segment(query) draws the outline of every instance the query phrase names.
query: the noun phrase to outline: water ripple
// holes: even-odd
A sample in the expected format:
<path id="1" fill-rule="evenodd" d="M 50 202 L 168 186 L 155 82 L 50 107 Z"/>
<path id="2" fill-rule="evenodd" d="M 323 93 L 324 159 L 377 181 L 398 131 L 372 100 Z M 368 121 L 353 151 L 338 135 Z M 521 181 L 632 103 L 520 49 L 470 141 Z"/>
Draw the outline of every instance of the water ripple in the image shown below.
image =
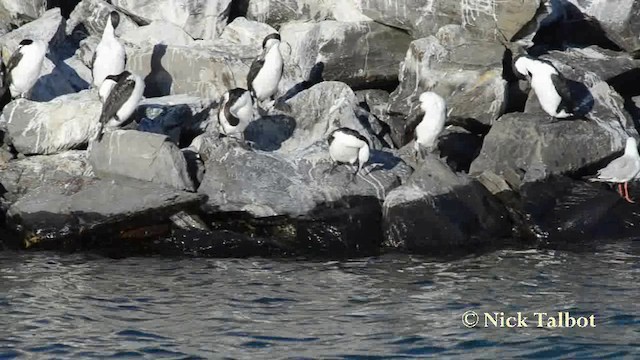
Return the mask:
<path id="1" fill-rule="evenodd" d="M 107 259 L 88 254 L 24 253 L 0 252 L 0 359 L 53 357 L 60 358 L 228 359 L 271 358 L 294 359 L 394 359 L 470 357 L 492 359 L 506 354 L 518 358 L 640 358 L 640 248 L 632 242 L 604 245 L 595 253 L 574 253 L 555 250 L 503 251 L 445 262 L 417 256 L 391 255 L 347 261 L 321 261 L 249 259 L 172 259 L 150 258 Z M 523 313 L 570 311 L 574 316 L 595 314 L 598 326 L 593 329 L 525 329 L 465 328 L 461 322 L 462 313 L 466 311 Z"/>

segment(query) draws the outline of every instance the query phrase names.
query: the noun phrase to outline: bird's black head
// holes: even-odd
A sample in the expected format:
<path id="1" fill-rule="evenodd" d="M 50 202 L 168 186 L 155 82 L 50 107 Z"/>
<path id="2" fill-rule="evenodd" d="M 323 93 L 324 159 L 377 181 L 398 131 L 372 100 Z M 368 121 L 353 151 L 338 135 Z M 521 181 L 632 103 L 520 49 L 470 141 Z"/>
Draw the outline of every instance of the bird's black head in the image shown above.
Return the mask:
<path id="1" fill-rule="evenodd" d="M 110 75 L 105 78 L 105 80 L 112 80 L 116 82 L 117 83 L 121 82 L 125 80 L 130 76 L 133 75 L 128 71 L 126 70 L 121 73 L 116 75 Z"/>
<path id="2" fill-rule="evenodd" d="M 241 88 L 235 88 L 230 90 L 229 91 L 229 95 L 228 104 L 232 104 L 236 102 L 235 101 L 244 95 L 244 93 L 248 90 Z"/>
<path id="3" fill-rule="evenodd" d="M 19 46 L 23 46 L 30 45 L 33 43 L 33 40 L 29 39 L 26 39 L 22 40 L 19 44 Z"/>
<path id="4" fill-rule="evenodd" d="M 109 18 L 113 28 L 116 29 L 118 26 L 120 22 L 120 16 L 118 12 L 114 11 L 113 10 L 110 14 L 110 18 Z"/>
<path id="5" fill-rule="evenodd" d="M 269 40 L 276 40 L 280 41 L 281 39 L 280 35 L 277 33 L 273 33 L 266 36 L 263 41 L 262 47 L 265 48 Z"/>

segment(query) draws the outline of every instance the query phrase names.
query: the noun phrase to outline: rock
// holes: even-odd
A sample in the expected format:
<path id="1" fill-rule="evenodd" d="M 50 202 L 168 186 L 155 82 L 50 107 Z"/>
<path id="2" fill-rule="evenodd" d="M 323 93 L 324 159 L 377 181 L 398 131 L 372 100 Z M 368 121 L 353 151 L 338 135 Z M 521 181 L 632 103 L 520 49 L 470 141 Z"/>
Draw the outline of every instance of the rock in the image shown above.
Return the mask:
<path id="1" fill-rule="evenodd" d="M 2 115 L 2 123 L 6 130 L 6 135 L 17 151 L 25 155 L 38 154 L 53 154 L 76 148 L 88 142 L 98 130 L 101 105 L 96 93 L 86 90 L 79 93 L 61 96 L 48 102 L 36 102 L 24 99 L 18 99 L 8 104 L 5 108 Z"/>
<path id="2" fill-rule="evenodd" d="M 629 129 L 625 130 L 619 123 L 610 122 L 601 124 L 596 121 L 561 121 L 552 123 L 543 115 L 534 114 L 512 113 L 504 116 L 496 122 L 484 140 L 481 152 L 471 165 L 470 174 L 479 174 L 485 171 L 489 171 L 501 176 L 514 188 L 518 188 L 524 183 L 543 179 L 553 174 L 565 174 L 574 172 L 602 161 L 623 148 L 628 133 L 633 134 L 636 130 Z"/>
<path id="3" fill-rule="evenodd" d="M 252 0 L 248 2 L 246 17 L 249 19 L 254 20 L 268 24 L 277 28 L 281 25 L 289 22 L 296 21 L 301 22 L 310 20 L 316 22 L 324 20 L 352 21 L 354 22 L 367 21 L 371 21 L 371 19 L 363 15 L 357 5 L 357 0 L 333 0 L 325 1 L 301 0 Z"/>
<path id="4" fill-rule="evenodd" d="M 505 47 L 492 43 L 470 40 L 459 27 L 452 25 L 441 29 L 437 37 L 431 36 L 412 42 L 401 67 L 400 86 L 391 94 L 389 112 L 394 119 L 394 123 L 404 122 L 407 117 L 417 116 L 419 112 L 418 98 L 423 91 L 435 91 L 447 101 L 449 118 L 471 119 L 485 125 L 491 125 L 504 111 L 506 105 L 507 83 L 502 76 L 502 61 Z M 404 146 L 409 140 L 402 134 L 396 136 Z"/>
<path id="5" fill-rule="evenodd" d="M 204 132 L 207 125 L 206 120 L 213 105 L 211 102 L 197 97 L 185 95 L 171 95 L 171 96 L 147 98 L 142 100 L 138 106 L 135 117 L 139 119 L 138 130 L 148 132 L 167 135 L 175 144 L 180 144 L 182 136 L 185 132 L 189 134 L 198 134 Z"/>
<path id="6" fill-rule="evenodd" d="M 148 22 L 155 20 L 163 20 L 171 22 L 181 27 L 194 38 L 201 39 L 213 39 L 218 37 L 227 23 L 229 14 L 231 7 L 231 0 L 190 0 L 177 3 L 172 0 L 112 0 L 111 3 L 118 8 L 126 13 L 131 14 Z"/>
<path id="7" fill-rule="evenodd" d="M 394 248 L 403 248 L 413 253 L 428 254 L 449 254 L 459 252 L 472 252 L 501 242 L 505 238 L 511 236 L 511 224 L 508 214 L 504 208 L 481 184 L 465 175 L 453 172 L 437 158 L 428 156 L 420 165 L 406 183 L 390 192 L 386 197 L 383 208 L 383 222 L 385 245 Z"/>
<path id="8" fill-rule="evenodd" d="M 195 191 L 194 184 L 188 173 L 186 160 L 179 148 L 163 135 L 127 130 L 116 130 L 104 134 L 101 142 L 93 143 L 89 151 L 89 160 L 96 175 L 109 177 L 122 176 L 156 183 L 182 190 Z"/>
<path id="9" fill-rule="evenodd" d="M 601 48 L 597 46 L 592 46 L 583 48 L 571 48 L 564 51 L 551 51 L 547 54 L 540 57 L 551 61 L 555 64 L 561 64 L 563 75 L 569 76 L 578 81 L 584 81 L 586 76 L 590 73 L 594 74 L 602 80 L 608 82 L 623 74 L 630 72 L 640 66 L 640 60 L 634 59 L 628 54 Z"/>
<path id="10" fill-rule="evenodd" d="M 196 47 L 184 47 L 163 45 L 159 44 L 153 47 L 135 48 L 127 48 L 128 62 L 128 69 L 142 76 L 145 81 L 145 97 L 162 96 L 178 94 L 183 94 L 218 100 L 228 89 L 238 87 L 246 88 L 246 77 L 250 67 L 235 56 L 227 53 Z"/>
<path id="11" fill-rule="evenodd" d="M 239 17 L 235 19 L 225 27 L 218 41 L 236 45 L 237 46 L 243 46 L 251 49 L 255 49 L 255 54 L 251 57 L 259 55 L 262 51 L 262 44 L 265 37 L 270 34 L 278 32 L 274 28 L 266 24 L 260 22 L 249 20 L 243 17 Z"/>
<path id="12" fill-rule="evenodd" d="M 249 151 L 239 146 L 232 140 L 225 140 L 210 143 L 211 148 L 202 152 L 205 159 L 206 172 L 199 191 L 209 196 L 208 206 L 218 212 L 244 212 L 256 217 L 266 217 L 283 215 L 294 217 L 307 214 L 322 204 L 328 204 L 352 197 L 377 199 L 382 200 L 387 192 L 399 185 L 401 180 L 407 177 L 412 170 L 388 152 L 372 151 L 371 164 L 380 163 L 382 168 L 370 173 L 366 170 L 359 175 L 355 183 L 350 183 L 348 177 L 353 168 L 344 166 L 337 169 L 333 175 L 324 174 L 331 166 L 328 154 L 328 143 L 322 141 L 291 156 L 259 151 Z M 368 165 L 367 169 L 377 167 Z"/>
<path id="13" fill-rule="evenodd" d="M 570 0 L 567 1 L 574 5 L 583 13 L 591 17 L 596 19 L 605 31 L 609 38 L 622 48 L 636 57 L 640 56 L 640 39 L 637 35 L 640 31 L 640 3 L 632 0 L 623 0 L 614 2 L 601 0 Z"/>
<path id="14" fill-rule="evenodd" d="M 170 217 L 177 212 L 197 210 L 202 199 L 200 196 L 150 183 L 130 179 L 104 180 L 77 177 L 65 184 L 40 186 L 26 194 L 11 206 L 7 215 L 10 228 L 21 234 L 23 248 L 68 249 L 104 247 L 116 243 L 122 247 L 135 248 L 138 243 L 132 240 L 145 237 L 144 231 L 135 231 L 140 228 L 150 230 L 149 226 L 166 227 L 171 223 Z"/>
<path id="15" fill-rule="evenodd" d="M 369 114 L 370 132 L 381 142 L 383 147 L 390 148 L 394 148 L 395 146 L 394 140 L 391 135 L 392 133 L 389 123 L 388 124 L 389 118 L 386 112 L 388 107 L 389 93 L 383 90 L 363 90 L 355 92 L 359 106 Z"/>
<path id="16" fill-rule="evenodd" d="M 8 11 L 13 18 L 19 18 L 24 17 L 32 19 L 36 19 L 40 17 L 46 11 L 47 7 L 46 1 L 38 0 L 22 0 L 18 1 L 12 0 L 0 0 L 0 6 Z"/>
<path id="17" fill-rule="evenodd" d="M 410 43 L 410 37 L 402 31 L 372 22 L 348 22 L 325 21 L 318 23 L 292 23 L 283 26 L 280 31 L 283 41 L 291 45 L 291 54 L 285 68 L 286 73 L 285 91 L 294 85 L 304 80 L 309 80 L 309 74 L 314 71 L 325 80 L 342 81 L 356 89 L 384 87 L 397 83 L 398 73 L 398 64 L 402 59 Z"/>
<path id="18" fill-rule="evenodd" d="M 79 32 L 87 36 L 91 35 L 101 37 L 108 17 L 111 12 L 117 10 L 111 3 L 103 0 L 82 0 L 73 10 L 69 17 L 66 28 L 66 33 L 71 35 L 75 31 Z M 120 23 L 116 30 L 116 35 L 121 35 L 138 27 L 138 24 L 119 10 L 120 18 Z"/>
<path id="19" fill-rule="evenodd" d="M 56 185 L 61 186 L 68 183 L 78 177 L 91 177 L 93 173 L 87 161 L 86 151 L 69 151 L 58 154 L 46 156 L 33 156 L 22 159 L 10 161 L 0 167 L 0 183 L 4 192 L 1 196 L 8 202 L 13 203 L 20 197 L 34 189 L 40 186 L 52 186 Z"/>
<path id="20" fill-rule="evenodd" d="M 50 49 L 54 48 L 65 40 L 65 20 L 62 16 L 58 8 L 49 10 L 37 19 L 11 32 L 0 37 L 0 44 L 2 44 L 2 58 L 6 64 L 15 50 L 17 49 L 20 42 L 27 38 L 34 40 L 39 40 L 48 44 Z"/>
<path id="21" fill-rule="evenodd" d="M 140 46 L 153 46 L 157 44 L 173 45 L 178 46 L 193 46 L 195 43 L 194 39 L 179 26 L 167 21 L 157 20 L 147 25 L 136 28 L 130 29 L 123 33 L 120 37 L 121 40 Z"/>
<path id="22" fill-rule="evenodd" d="M 605 184 L 597 184 L 576 180 L 561 176 L 553 176 L 542 181 L 524 184 L 520 192 L 522 200 L 521 211 L 525 220 L 522 226 L 524 235 L 535 241 L 540 245 L 554 247 L 572 244 L 582 245 L 591 241 L 597 241 L 632 238 L 636 236 L 639 218 L 636 204 L 631 204 L 627 202 Z M 630 194 L 637 199 L 637 183 L 629 183 Z"/>
<path id="23" fill-rule="evenodd" d="M 401 0 L 397 1 L 377 0 L 356 0 L 357 7 L 367 16 L 378 22 L 406 30 L 416 39 L 436 34 L 441 27 L 448 25 L 461 25 L 473 33 L 475 38 L 494 38 L 496 26 L 509 40 L 513 37 L 528 23 L 533 19 L 540 5 L 540 0 L 527 0 L 515 2 L 490 0 L 486 1 L 467 0 L 461 1 L 445 1 Z"/>

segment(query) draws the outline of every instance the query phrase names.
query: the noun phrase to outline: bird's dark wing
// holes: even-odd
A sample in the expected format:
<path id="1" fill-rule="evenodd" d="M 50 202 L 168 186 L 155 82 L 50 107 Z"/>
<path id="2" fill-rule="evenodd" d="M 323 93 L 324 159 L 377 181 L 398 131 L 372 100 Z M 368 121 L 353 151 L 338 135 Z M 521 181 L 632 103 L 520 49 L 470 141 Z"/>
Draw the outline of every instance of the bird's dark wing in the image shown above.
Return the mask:
<path id="1" fill-rule="evenodd" d="M 4 83 L 7 87 L 11 84 L 12 80 L 12 72 L 16 67 L 22 58 L 23 57 L 22 53 L 18 50 L 16 50 L 12 55 L 9 60 L 6 67 L 5 72 L 5 79 Z"/>
<path id="2" fill-rule="evenodd" d="M 405 131 L 405 136 L 409 139 L 414 139 L 415 137 L 415 130 L 416 128 L 420 123 L 423 119 L 424 115 L 425 115 L 423 111 L 418 111 L 417 113 L 412 116 L 409 116 L 406 120 L 404 127 Z"/>
<path id="3" fill-rule="evenodd" d="M 122 81 L 117 83 L 112 89 L 103 105 L 102 113 L 100 119 L 100 123 L 105 123 L 115 116 L 117 112 L 122 106 L 130 97 L 133 92 L 135 85 L 135 81 L 132 79 L 126 79 L 126 78 Z"/>
<path id="4" fill-rule="evenodd" d="M 239 119 L 230 112 L 230 106 L 226 106 L 225 104 L 224 109 L 224 114 L 227 121 L 231 126 L 237 126 L 239 123 Z"/>
<path id="5" fill-rule="evenodd" d="M 574 107 L 574 103 L 572 98 L 570 89 L 566 80 L 563 75 L 559 74 L 552 74 L 551 79 L 554 86 L 562 100 L 560 106 L 560 107 L 565 106 L 565 111 L 572 112 Z"/>
<path id="6" fill-rule="evenodd" d="M 247 76 L 247 83 L 248 89 L 252 92 L 253 92 L 253 88 L 252 84 L 254 80 L 257 76 L 260 70 L 263 66 L 265 62 L 264 54 L 261 55 L 255 59 L 251 65 L 249 72 Z"/>

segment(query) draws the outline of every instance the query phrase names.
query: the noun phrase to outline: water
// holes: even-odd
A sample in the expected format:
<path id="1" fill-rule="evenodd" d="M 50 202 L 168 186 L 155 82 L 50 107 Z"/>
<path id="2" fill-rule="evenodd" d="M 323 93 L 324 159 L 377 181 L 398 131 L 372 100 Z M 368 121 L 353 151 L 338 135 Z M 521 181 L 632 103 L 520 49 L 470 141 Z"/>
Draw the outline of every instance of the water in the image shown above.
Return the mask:
<path id="1" fill-rule="evenodd" d="M 236 260 L 200 259 L 135 258 L 115 260 L 91 255 L 0 252 L 0 358 L 22 357 L 33 358 L 224 358 L 404 358 L 434 356 L 440 358 L 465 356 L 476 358 L 520 357 L 529 358 L 565 357 L 572 358 L 640 357 L 640 241 L 605 245 L 596 252 L 581 253 L 546 250 L 504 251 L 446 262 L 405 255 L 393 255 L 342 262 L 253 259 Z M 595 314 L 596 328 L 579 329 L 507 328 L 466 328 L 461 321 L 463 312 L 470 310 L 532 313 L 538 311 L 554 312 L 566 310 L 577 316 Z"/>

